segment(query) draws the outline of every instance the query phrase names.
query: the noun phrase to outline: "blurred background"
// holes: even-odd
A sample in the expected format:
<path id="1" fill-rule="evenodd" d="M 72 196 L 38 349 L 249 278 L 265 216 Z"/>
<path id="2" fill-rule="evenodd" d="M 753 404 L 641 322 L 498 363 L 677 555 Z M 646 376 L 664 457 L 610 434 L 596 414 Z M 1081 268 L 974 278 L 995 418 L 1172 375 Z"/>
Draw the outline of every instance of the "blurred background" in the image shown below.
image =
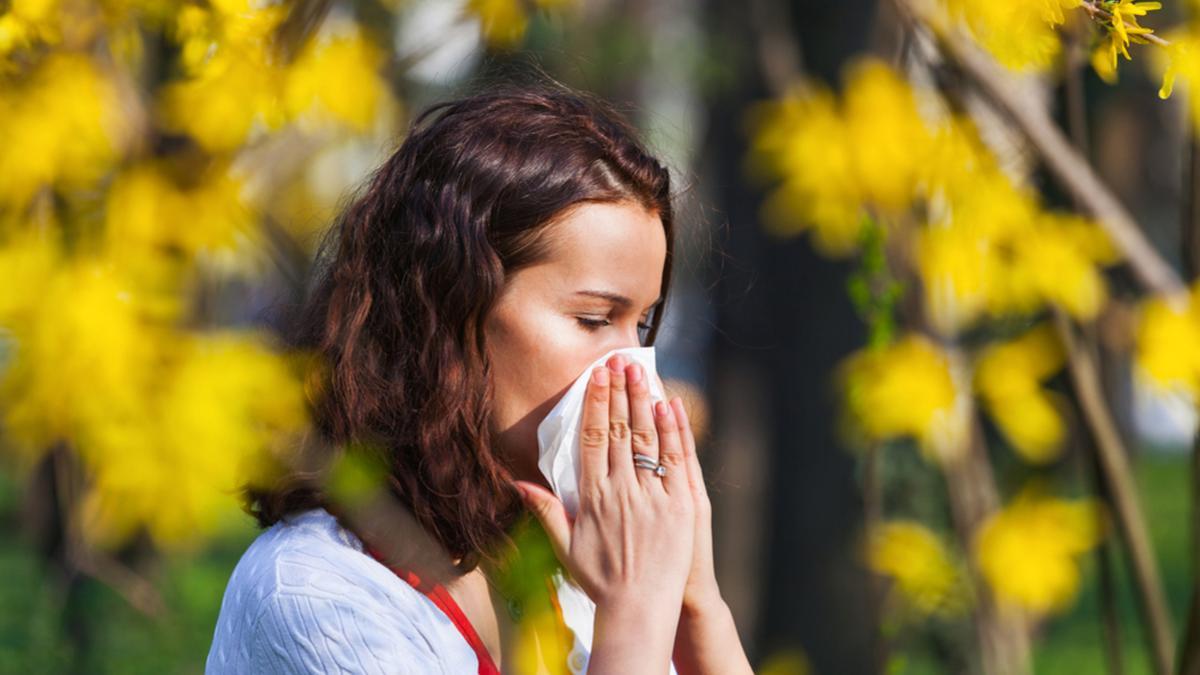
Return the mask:
<path id="1" fill-rule="evenodd" d="M 301 297 L 318 238 L 355 186 L 400 143 L 409 120 L 429 104 L 508 79 L 545 75 L 604 97 L 626 113 L 672 170 L 679 196 L 678 281 L 657 346 L 661 374 L 690 394 L 714 513 L 718 578 L 758 673 L 1160 673 L 1196 667 L 1192 632 L 1195 401 L 1200 382 L 1200 313 L 1187 286 L 1197 271 L 1196 106 L 1187 95 L 1200 70 L 1190 3 L 1071 0 L 786 1 L 586 0 L 11 0 L 0 7 L 0 580 L 0 672 L 201 673 L 226 580 L 257 529 L 236 501 L 236 483 L 265 470 L 304 426 L 303 356 L 288 353 L 278 336 L 286 310 Z"/>

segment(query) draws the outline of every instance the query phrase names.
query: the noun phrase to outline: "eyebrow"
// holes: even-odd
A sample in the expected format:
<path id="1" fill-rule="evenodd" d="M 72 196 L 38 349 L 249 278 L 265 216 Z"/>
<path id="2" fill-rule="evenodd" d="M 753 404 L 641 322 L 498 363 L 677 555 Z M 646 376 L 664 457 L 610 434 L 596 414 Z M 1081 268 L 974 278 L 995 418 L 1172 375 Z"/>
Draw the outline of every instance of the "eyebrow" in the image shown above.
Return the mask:
<path id="1" fill-rule="evenodd" d="M 633 301 L 626 296 L 614 292 L 599 290 L 581 290 L 576 292 L 576 295 L 581 295 L 608 300 L 623 308 L 627 308 L 633 306 Z M 651 309 L 662 302 L 664 298 L 661 296 L 653 302 L 649 309 Z"/>

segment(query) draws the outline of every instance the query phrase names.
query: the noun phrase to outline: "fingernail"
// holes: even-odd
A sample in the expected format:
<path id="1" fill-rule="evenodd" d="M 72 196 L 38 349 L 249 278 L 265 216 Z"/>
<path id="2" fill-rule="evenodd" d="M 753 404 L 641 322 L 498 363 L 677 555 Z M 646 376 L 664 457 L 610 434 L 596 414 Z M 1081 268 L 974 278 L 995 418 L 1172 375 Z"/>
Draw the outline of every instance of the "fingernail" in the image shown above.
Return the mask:
<path id="1" fill-rule="evenodd" d="M 625 364 L 624 358 L 620 355 L 615 355 L 609 362 L 609 367 L 615 372 L 620 372 L 624 368 Z"/>
<path id="2" fill-rule="evenodd" d="M 661 418 L 666 417 L 667 409 L 664 403 L 660 400 L 655 402 L 655 413 L 657 417 Z"/>
<path id="3" fill-rule="evenodd" d="M 634 363 L 629 367 L 628 378 L 630 383 L 635 383 L 641 380 L 642 370 L 640 364 Z"/>
<path id="4" fill-rule="evenodd" d="M 592 380 L 596 385 L 603 386 L 608 385 L 608 369 L 603 367 L 598 367 L 593 371 Z"/>

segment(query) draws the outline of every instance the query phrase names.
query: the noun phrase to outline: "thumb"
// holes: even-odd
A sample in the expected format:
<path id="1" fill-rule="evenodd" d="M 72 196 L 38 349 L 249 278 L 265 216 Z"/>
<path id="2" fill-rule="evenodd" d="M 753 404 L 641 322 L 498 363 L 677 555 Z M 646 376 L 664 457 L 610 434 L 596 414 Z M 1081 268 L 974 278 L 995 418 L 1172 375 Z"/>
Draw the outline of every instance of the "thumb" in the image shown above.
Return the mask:
<path id="1" fill-rule="evenodd" d="M 520 492 L 523 502 L 534 514 L 546 532 L 561 562 L 566 563 L 566 556 L 570 548 L 570 522 L 564 506 L 558 497 L 538 484 L 522 480 L 513 480 L 513 484 Z"/>

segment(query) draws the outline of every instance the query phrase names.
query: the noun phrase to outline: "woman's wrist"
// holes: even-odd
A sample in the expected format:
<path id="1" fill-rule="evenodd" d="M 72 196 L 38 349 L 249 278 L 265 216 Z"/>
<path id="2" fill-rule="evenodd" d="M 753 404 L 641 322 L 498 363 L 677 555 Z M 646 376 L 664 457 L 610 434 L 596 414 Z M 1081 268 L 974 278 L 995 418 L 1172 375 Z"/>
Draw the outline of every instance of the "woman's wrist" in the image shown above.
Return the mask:
<path id="1" fill-rule="evenodd" d="M 706 585 L 701 589 L 697 590 L 688 589 L 683 598 L 681 610 L 681 618 L 688 619 L 697 618 L 729 610 L 721 594 L 718 586 L 714 583 Z"/>
<path id="2" fill-rule="evenodd" d="M 673 662 L 680 673 L 685 675 L 699 673 L 752 674 L 751 669 L 740 640 L 731 609 L 717 593 L 700 597 L 689 603 L 685 603 L 685 608 L 681 613 L 673 650 Z"/>
<path id="3" fill-rule="evenodd" d="M 667 599 L 649 600 L 644 597 L 610 601 L 597 606 L 593 631 L 593 642 L 588 673 L 613 673 L 664 672 L 658 666 L 668 664 L 672 654 L 680 612 L 680 602 Z"/>

